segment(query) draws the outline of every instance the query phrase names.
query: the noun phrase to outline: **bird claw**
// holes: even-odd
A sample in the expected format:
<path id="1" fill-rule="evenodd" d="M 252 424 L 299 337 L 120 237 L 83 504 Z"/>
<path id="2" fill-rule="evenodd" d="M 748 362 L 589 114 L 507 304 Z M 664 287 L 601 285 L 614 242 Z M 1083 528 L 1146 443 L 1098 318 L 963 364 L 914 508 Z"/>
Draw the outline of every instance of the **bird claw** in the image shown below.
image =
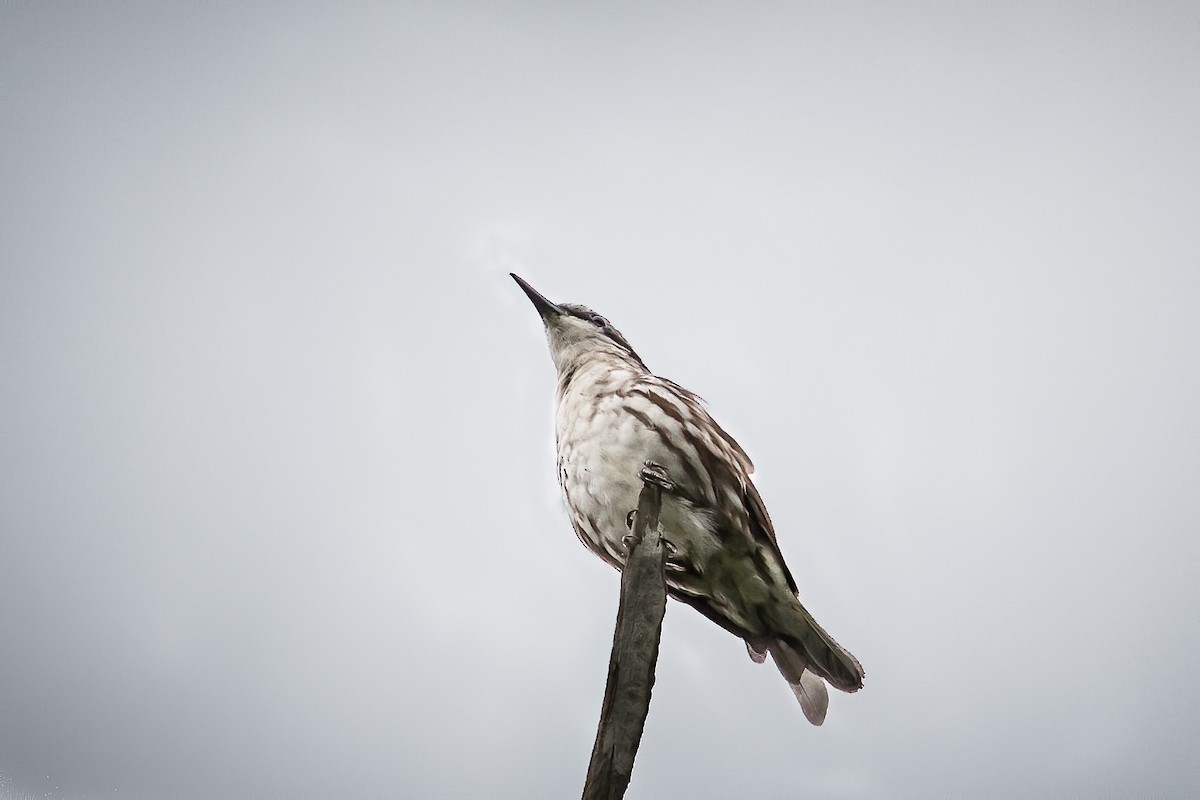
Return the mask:
<path id="1" fill-rule="evenodd" d="M 665 491 L 672 492 L 675 488 L 675 484 L 668 479 L 665 468 L 651 461 L 647 460 L 640 472 L 640 478 L 645 483 L 656 485 Z"/>
<path id="2" fill-rule="evenodd" d="M 664 569 L 668 571 L 684 573 L 689 571 L 690 567 L 687 559 L 685 555 L 680 553 L 678 548 L 666 538 L 662 540 L 665 551 Z"/>
<path id="3" fill-rule="evenodd" d="M 680 556 L 678 548 L 667 539 L 662 539 L 662 545 L 665 551 L 665 566 L 667 570 L 682 571 L 686 571 L 687 568 L 684 562 L 684 558 Z M 637 537 L 632 531 L 622 536 L 621 543 L 623 547 L 627 552 L 631 549 Z M 635 516 L 636 512 L 630 512 L 630 519 Z"/>
<path id="4" fill-rule="evenodd" d="M 634 532 L 634 528 L 638 510 L 634 509 L 629 512 L 626 517 L 626 525 L 629 530 L 629 532 L 622 536 L 621 542 L 626 551 L 630 549 L 637 538 Z"/>

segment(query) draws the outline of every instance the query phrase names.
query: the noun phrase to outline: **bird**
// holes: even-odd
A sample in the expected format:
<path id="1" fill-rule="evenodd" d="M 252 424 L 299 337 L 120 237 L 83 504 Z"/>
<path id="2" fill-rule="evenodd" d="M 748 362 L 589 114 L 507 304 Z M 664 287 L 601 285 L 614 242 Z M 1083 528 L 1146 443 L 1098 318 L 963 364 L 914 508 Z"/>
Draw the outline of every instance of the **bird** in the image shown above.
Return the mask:
<path id="1" fill-rule="evenodd" d="M 769 654 L 792 690 L 810 724 L 822 725 L 828 709 L 827 684 L 847 693 L 861 689 L 865 673 L 857 659 L 826 632 L 800 602 L 796 582 L 783 558 L 766 506 L 750 477 L 755 467 L 741 446 L 713 419 L 699 396 L 670 380 L 653 374 L 623 335 L 606 318 L 582 305 L 551 302 L 517 274 L 510 273 L 540 315 L 557 375 L 555 420 L 558 476 L 574 531 L 586 547 L 614 568 L 622 569 L 645 470 L 649 467 L 671 490 L 663 492 L 660 522 L 667 555 L 664 572 L 669 596 L 690 606 L 743 641 L 752 660 L 761 665 Z"/>

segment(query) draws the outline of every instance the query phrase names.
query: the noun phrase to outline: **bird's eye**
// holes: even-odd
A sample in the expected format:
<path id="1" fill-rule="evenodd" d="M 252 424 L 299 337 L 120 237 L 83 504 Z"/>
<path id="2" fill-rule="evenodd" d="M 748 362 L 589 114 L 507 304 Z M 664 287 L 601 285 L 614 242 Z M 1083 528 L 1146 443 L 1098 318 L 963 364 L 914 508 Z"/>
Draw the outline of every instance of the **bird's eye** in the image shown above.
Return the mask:
<path id="1" fill-rule="evenodd" d="M 606 327 L 608 323 L 607 319 L 598 314 L 594 314 L 590 317 L 590 321 L 594 324 L 599 327 Z"/>

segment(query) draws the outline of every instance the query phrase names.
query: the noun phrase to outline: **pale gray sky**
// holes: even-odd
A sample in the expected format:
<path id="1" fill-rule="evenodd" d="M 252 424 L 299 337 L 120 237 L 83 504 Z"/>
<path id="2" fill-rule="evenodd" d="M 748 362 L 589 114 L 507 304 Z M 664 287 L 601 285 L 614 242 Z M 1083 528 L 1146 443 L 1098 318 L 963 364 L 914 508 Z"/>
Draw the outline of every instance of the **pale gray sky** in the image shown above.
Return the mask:
<path id="1" fill-rule="evenodd" d="M 668 608 L 656 692 L 629 798 L 1184 797 L 1200 783 L 1200 606 L 1200 7 L 1193 3 L 793 4 L 287 4 L 4 3 L 0 20 L 0 798 L 572 797 L 580 790 L 599 710 L 618 589 L 616 575 L 577 544 L 553 483 L 552 368 L 535 313 L 505 272 L 517 270 L 553 299 L 589 304 L 617 324 L 653 369 L 699 392 L 759 464 L 759 484 L 807 604 L 868 670 L 862 693 L 834 696 L 826 726 L 810 728 L 776 671 L 751 664 L 739 642 L 682 606 Z"/>

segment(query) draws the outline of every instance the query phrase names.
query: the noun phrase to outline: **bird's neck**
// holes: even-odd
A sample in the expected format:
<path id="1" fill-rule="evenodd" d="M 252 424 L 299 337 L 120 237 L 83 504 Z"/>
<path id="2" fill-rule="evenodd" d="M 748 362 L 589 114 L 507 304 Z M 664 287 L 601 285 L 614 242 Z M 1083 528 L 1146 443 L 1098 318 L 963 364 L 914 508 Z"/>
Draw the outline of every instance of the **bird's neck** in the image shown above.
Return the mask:
<path id="1" fill-rule="evenodd" d="M 561 451 L 564 442 L 569 441 L 576 426 L 581 422 L 591 420 L 602 407 L 606 399 L 614 396 L 646 373 L 644 368 L 621 357 L 604 355 L 566 363 L 559 370 L 556 409 L 556 441 Z"/>
<path id="2" fill-rule="evenodd" d="M 645 374 L 646 370 L 642 365 L 621 353 L 601 351 L 589 353 L 586 357 L 565 360 L 558 368 L 557 394 L 560 402 L 569 396 L 595 396 L 616 391 L 623 385 Z"/>

